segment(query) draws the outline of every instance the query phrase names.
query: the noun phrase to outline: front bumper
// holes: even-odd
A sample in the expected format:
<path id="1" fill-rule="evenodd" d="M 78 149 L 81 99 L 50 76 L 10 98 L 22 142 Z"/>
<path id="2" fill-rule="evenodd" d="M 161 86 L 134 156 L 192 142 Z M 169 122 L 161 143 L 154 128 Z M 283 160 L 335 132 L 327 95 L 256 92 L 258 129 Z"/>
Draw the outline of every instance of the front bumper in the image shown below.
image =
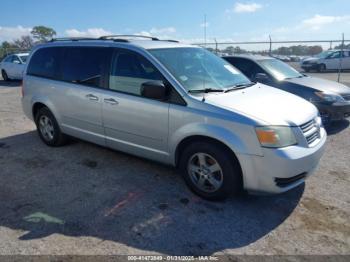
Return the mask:
<path id="1" fill-rule="evenodd" d="M 316 168 L 323 154 L 327 135 L 323 127 L 321 130 L 321 138 L 315 147 L 306 147 L 298 145 L 294 146 L 290 146 L 285 148 L 275 149 L 262 148 L 263 152 L 263 156 L 259 156 L 243 154 L 237 155 L 242 168 L 244 188 L 248 191 L 255 193 L 281 193 L 289 190 L 299 185 L 304 182 L 306 178 L 312 174 Z"/>
<path id="2" fill-rule="evenodd" d="M 322 117 L 328 120 L 328 121 L 341 120 L 345 118 L 350 117 L 350 101 L 346 101 L 348 102 L 345 102 L 329 104 L 316 103 L 314 104 L 318 109 Z"/>
<path id="3" fill-rule="evenodd" d="M 319 66 L 319 64 L 315 63 L 311 64 L 301 64 L 300 67 L 304 70 L 317 70 Z"/>

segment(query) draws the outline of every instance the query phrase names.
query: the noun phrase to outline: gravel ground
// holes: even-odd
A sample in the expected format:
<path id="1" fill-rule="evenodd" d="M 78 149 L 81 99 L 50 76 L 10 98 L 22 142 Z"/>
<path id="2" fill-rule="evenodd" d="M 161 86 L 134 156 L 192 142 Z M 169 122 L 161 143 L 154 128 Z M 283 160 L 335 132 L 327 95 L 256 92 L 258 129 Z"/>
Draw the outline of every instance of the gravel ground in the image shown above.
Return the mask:
<path id="1" fill-rule="evenodd" d="M 0 80 L 0 255 L 24 254 L 65 255 L 158 254 L 176 255 L 263 254 L 293 255 L 326 254 L 350 254 L 350 130 L 348 121 L 338 122 L 330 129 L 326 152 L 316 173 L 303 185 L 284 194 L 269 196 L 253 196 L 245 195 L 218 203 L 207 202 L 190 193 L 182 180 L 173 168 L 80 141 L 75 141 L 62 148 L 49 148 L 42 143 L 34 130 L 34 126 L 21 112 L 19 82 L 6 83 Z"/>

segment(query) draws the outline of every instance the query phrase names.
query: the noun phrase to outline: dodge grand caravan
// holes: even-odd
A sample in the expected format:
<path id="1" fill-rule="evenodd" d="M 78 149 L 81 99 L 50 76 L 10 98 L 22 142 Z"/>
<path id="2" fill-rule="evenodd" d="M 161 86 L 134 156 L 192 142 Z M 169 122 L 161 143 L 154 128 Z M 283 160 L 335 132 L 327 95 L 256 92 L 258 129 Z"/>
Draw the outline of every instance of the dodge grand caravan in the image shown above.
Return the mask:
<path id="1" fill-rule="evenodd" d="M 189 187 L 201 197 L 212 200 L 224 198 L 243 189 L 252 192 L 277 193 L 286 191 L 301 184 L 315 169 L 323 153 L 326 135 L 316 108 L 304 99 L 266 85 L 252 83 L 240 72 L 224 60 L 202 48 L 171 41 L 163 41 L 156 38 L 144 38 L 120 36 L 111 36 L 98 39 L 57 39 L 33 49 L 24 75 L 22 104 L 25 114 L 35 122 L 40 137 L 47 146 L 62 146 L 69 135 L 114 149 L 179 167 L 180 171 Z"/>

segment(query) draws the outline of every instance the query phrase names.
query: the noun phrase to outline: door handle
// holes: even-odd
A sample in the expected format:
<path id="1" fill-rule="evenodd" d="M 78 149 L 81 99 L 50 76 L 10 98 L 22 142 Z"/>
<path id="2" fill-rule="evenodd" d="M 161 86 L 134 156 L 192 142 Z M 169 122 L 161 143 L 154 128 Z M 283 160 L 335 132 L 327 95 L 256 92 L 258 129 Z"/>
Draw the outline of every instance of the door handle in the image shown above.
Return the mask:
<path id="1" fill-rule="evenodd" d="M 104 102 L 112 105 L 116 105 L 120 103 L 119 102 L 112 98 L 107 98 L 109 99 L 104 99 Z"/>
<path id="2" fill-rule="evenodd" d="M 88 99 L 93 101 L 97 101 L 100 99 L 98 97 L 92 94 L 88 94 L 87 96 L 86 94 L 86 98 L 88 98 Z"/>

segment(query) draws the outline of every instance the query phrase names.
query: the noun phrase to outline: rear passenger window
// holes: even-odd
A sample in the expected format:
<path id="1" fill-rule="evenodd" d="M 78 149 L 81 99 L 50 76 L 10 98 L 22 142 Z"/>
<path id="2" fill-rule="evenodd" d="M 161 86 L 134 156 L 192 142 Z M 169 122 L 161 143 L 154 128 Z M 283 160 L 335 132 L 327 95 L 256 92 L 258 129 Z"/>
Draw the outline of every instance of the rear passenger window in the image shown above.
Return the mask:
<path id="1" fill-rule="evenodd" d="M 149 81 L 156 80 L 163 80 L 161 73 L 146 59 L 142 56 L 136 53 L 129 51 L 119 51 L 116 55 L 112 64 L 111 72 L 109 80 L 109 87 L 110 89 L 141 96 L 141 87 L 142 83 Z"/>
<path id="2" fill-rule="evenodd" d="M 65 58 L 63 64 L 63 72 L 62 76 L 64 81 L 96 87 L 103 87 L 104 85 L 103 81 L 104 77 L 104 73 L 109 62 L 110 53 L 110 49 L 101 47 L 70 47 L 66 49 L 65 54 Z"/>
<path id="3" fill-rule="evenodd" d="M 28 67 L 27 74 L 42 77 L 54 79 L 59 79 L 60 73 L 60 68 L 61 58 L 63 53 L 63 49 L 58 47 L 51 47 L 49 48 L 43 48 L 36 51 L 30 61 Z"/>

